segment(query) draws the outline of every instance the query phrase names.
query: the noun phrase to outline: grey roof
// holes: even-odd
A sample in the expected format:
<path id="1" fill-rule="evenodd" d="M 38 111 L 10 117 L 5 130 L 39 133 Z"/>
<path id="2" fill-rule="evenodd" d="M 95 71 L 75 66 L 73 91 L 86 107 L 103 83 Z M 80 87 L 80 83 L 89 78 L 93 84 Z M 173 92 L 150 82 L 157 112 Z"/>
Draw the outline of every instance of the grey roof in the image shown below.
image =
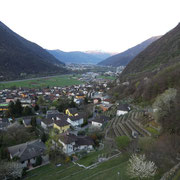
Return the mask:
<path id="1" fill-rule="evenodd" d="M 31 125 L 31 118 L 27 119 L 23 119 L 25 125 L 27 126 Z M 36 124 L 39 125 L 41 124 L 41 119 L 37 118 L 39 119 L 36 119 Z"/>
<path id="2" fill-rule="evenodd" d="M 31 119 L 25 119 L 23 120 L 25 125 L 27 126 L 31 125 Z"/>
<path id="3" fill-rule="evenodd" d="M 45 153 L 46 148 L 45 144 L 40 140 L 38 139 L 36 140 L 35 140 L 21 144 L 9 147 L 8 146 L 8 150 L 12 157 L 18 157 L 20 158 L 20 162 L 36 157 Z"/>
<path id="4" fill-rule="evenodd" d="M 76 145 L 80 146 L 81 145 L 94 145 L 94 143 L 92 139 L 93 138 L 87 137 L 78 137 L 77 142 L 76 140 Z"/>
<path id="5" fill-rule="evenodd" d="M 46 114 L 46 118 L 55 118 L 61 113 L 57 110 L 48 110 Z"/>
<path id="6" fill-rule="evenodd" d="M 49 125 L 53 123 L 54 122 L 53 119 L 49 118 L 46 118 L 42 120 L 43 123 L 47 125 Z"/>
<path id="7" fill-rule="evenodd" d="M 0 122 L 0 129 L 6 129 L 10 124 L 11 123 L 5 122 Z"/>
<path id="8" fill-rule="evenodd" d="M 79 115 L 75 116 L 69 116 L 69 119 L 72 121 L 77 121 L 83 118 L 83 116 L 82 115 Z"/>
<path id="9" fill-rule="evenodd" d="M 70 124 L 65 120 L 57 120 L 53 122 L 60 127 L 66 126 Z"/>
<path id="10" fill-rule="evenodd" d="M 63 120 L 67 120 L 68 116 L 69 115 L 59 114 L 60 115 L 56 116 L 57 121 L 58 119 Z"/>
<path id="11" fill-rule="evenodd" d="M 10 124 L 8 118 L 0 118 L 0 129 L 6 129 Z"/>
<path id="12" fill-rule="evenodd" d="M 117 108 L 117 110 L 128 111 L 129 111 L 129 107 L 128 104 L 120 104 Z"/>
<path id="13" fill-rule="evenodd" d="M 94 145 L 94 143 L 92 139 L 92 138 L 86 136 L 84 137 L 77 136 L 73 134 L 69 133 L 71 134 L 62 134 L 59 136 L 60 140 L 66 144 L 71 144 L 69 143 L 75 142 L 75 146 L 86 145 Z"/>
<path id="14" fill-rule="evenodd" d="M 70 108 L 68 109 L 71 114 L 75 114 L 79 112 L 78 111 L 77 108 Z"/>
<path id="15" fill-rule="evenodd" d="M 71 143 L 76 141 L 77 140 L 77 136 L 73 134 L 61 134 L 59 137 L 62 142 L 66 144 L 71 144 Z"/>
<path id="16" fill-rule="evenodd" d="M 104 120 L 105 121 L 109 121 L 111 119 L 109 117 L 104 115 L 100 115 L 99 118 Z"/>
<path id="17" fill-rule="evenodd" d="M 103 124 L 105 121 L 104 119 L 98 117 L 94 119 L 93 118 L 92 122 L 95 122 Z"/>

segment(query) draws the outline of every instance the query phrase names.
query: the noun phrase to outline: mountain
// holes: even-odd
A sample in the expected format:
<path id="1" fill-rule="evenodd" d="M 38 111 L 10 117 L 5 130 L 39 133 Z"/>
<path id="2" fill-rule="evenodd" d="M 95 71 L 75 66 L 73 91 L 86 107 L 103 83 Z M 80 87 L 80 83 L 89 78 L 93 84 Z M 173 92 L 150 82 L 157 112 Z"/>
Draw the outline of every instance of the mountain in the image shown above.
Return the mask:
<path id="1" fill-rule="evenodd" d="M 41 47 L 38 45 L 25 39 L 14 32 L 1 22 L 0 23 L 0 67 L 1 71 L 0 72 L 0 76 L 4 78 L 1 79 L 14 79 L 18 78 L 23 74 L 31 75 L 33 74 L 42 75 L 54 73 L 63 73 L 66 71 L 64 67 L 63 69 L 64 64 L 58 60 Z"/>
<path id="2" fill-rule="evenodd" d="M 147 101 L 152 100 L 158 95 L 162 93 L 169 88 L 178 88 L 179 90 L 180 84 L 180 27 L 180 23 L 176 27 L 154 42 L 132 60 L 126 67 L 120 76 L 118 84 L 120 85 L 117 89 L 121 94 L 126 96 L 130 95 L 139 100 L 145 100 Z"/>
<path id="3" fill-rule="evenodd" d="M 100 50 L 101 51 L 85 51 L 85 53 L 90 54 L 94 56 L 103 60 L 104 60 L 118 53 L 106 52 L 104 52 Z"/>
<path id="4" fill-rule="evenodd" d="M 46 50 L 50 53 L 55 57 L 61 61 L 62 61 L 67 64 L 73 63 L 76 64 L 96 64 L 103 60 L 104 59 L 111 56 L 111 53 L 107 53 L 95 51 L 80 52 L 80 51 L 65 52 L 60 50 Z"/>
<path id="5" fill-rule="evenodd" d="M 115 66 L 113 67 L 121 66 L 125 66 L 136 56 L 147 47 L 153 42 L 160 38 L 160 36 L 154 36 L 156 37 L 152 37 L 137 45 L 123 52 L 110 57 L 106 59 L 99 63 L 98 64 L 98 65 L 109 66 Z"/>

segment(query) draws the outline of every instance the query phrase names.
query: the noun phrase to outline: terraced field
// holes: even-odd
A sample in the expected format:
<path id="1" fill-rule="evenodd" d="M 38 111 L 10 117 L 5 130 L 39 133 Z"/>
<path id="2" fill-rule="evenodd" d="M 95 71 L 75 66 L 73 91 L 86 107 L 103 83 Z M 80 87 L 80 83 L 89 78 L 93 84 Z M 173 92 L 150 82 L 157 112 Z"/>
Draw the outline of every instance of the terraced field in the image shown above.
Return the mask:
<path id="1" fill-rule="evenodd" d="M 107 130 L 107 137 L 112 138 L 119 136 L 127 136 L 131 139 L 135 138 L 136 134 L 139 136 L 143 137 L 147 136 L 151 136 L 151 134 L 144 126 L 144 124 L 148 123 L 146 119 L 142 117 L 146 116 L 144 111 L 130 111 L 130 112 L 124 115 L 114 117 L 110 122 L 108 125 Z"/>

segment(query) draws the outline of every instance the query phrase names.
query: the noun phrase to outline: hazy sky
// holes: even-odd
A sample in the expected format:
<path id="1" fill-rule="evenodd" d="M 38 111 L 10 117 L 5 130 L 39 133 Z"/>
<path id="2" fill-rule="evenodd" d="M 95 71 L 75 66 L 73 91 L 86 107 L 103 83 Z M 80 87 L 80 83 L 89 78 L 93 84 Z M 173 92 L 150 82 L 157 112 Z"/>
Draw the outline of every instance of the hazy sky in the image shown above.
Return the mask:
<path id="1" fill-rule="evenodd" d="M 66 51 L 78 50 L 82 51 L 89 50 L 99 50 L 115 52 L 121 52 L 153 36 L 161 35 L 173 28 L 180 22 L 180 0 L 0 0 L 0 20 L 16 32 L 27 39 L 36 43 L 45 48 L 52 49 L 60 49 Z"/>

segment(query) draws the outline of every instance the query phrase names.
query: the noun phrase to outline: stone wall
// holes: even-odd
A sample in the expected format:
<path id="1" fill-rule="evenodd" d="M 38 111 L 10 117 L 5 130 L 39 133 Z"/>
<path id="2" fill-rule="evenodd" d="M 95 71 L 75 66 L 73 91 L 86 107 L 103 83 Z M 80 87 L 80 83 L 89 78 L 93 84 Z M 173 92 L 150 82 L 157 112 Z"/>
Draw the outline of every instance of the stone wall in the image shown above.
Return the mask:
<path id="1" fill-rule="evenodd" d="M 179 169 L 180 167 L 180 163 L 178 163 L 178 164 L 174 166 L 174 167 L 169 170 L 171 171 L 166 172 L 161 178 L 160 180 L 168 180 L 172 179 L 172 178 Z"/>

